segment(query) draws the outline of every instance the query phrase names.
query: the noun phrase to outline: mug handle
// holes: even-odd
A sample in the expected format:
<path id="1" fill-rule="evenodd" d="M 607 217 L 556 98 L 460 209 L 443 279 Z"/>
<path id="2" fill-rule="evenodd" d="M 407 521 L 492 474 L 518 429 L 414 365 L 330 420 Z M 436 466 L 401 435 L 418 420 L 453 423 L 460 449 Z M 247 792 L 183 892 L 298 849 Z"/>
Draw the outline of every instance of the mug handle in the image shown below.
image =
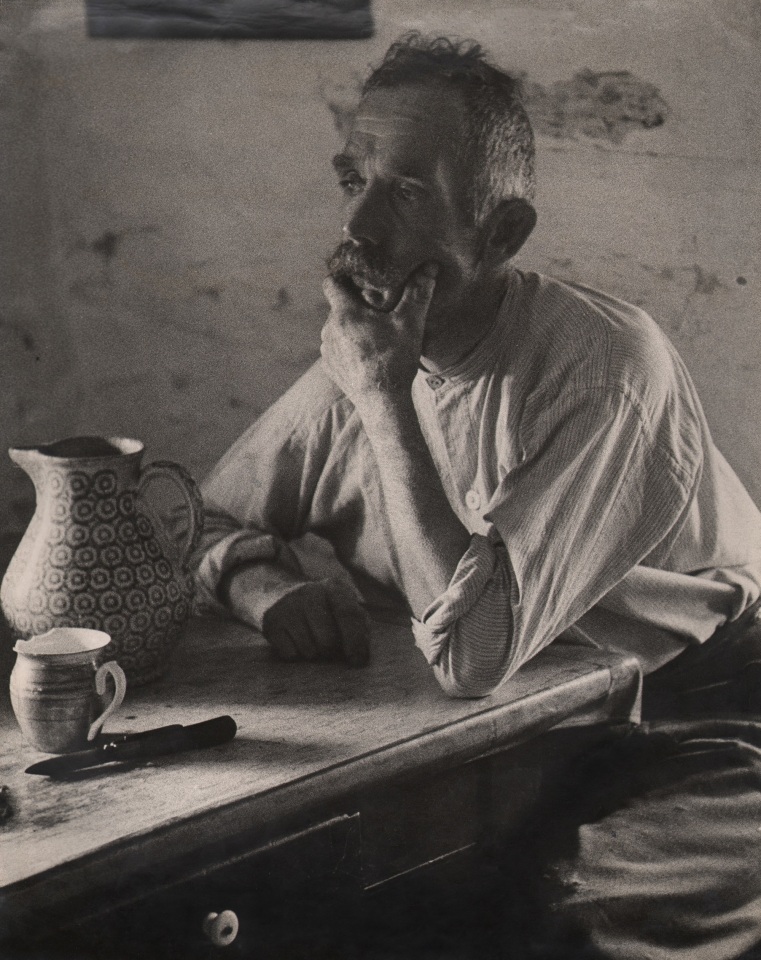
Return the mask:
<path id="1" fill-rule="evenodd" d="M 100 666 L 95 675 L 95 685 L 97 693 L 102 697 L 106 692 L 106 678 L 109 674 L 113 677 L 115 685 L 115 691 L 112 701 L 100 716 L 91 724 L 87 736 L 87 741 L 92 741 L 100 731 L 106 719 L 122 704 L 126 691 L 126 677 L 123 670 L 116 661 L 109 661 Z"/>
<path id="2" fill-rule="evenodd" d="M 154 461 L 142 469 L 139 486 L 141 492 L 152 481 L 161 477 L 168 479 L 175 484 L 182 494 L 189 511 L 190 525 L 182 559 L 183 566 L 187 567 L 189 558 L 198 544 L 203 530 L 204 520 L 204 514 L 202 498 L 195 482 L 188 472 L 178 464 L 171 461 Z"/>

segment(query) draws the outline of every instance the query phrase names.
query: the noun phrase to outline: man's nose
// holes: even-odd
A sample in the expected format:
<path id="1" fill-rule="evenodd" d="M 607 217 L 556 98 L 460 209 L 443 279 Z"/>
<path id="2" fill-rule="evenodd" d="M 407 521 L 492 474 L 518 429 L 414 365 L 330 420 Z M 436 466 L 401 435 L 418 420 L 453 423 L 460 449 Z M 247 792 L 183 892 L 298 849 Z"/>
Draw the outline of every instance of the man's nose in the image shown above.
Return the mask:
<path id="1" fill-rule="evenodd" d="M 358 196 L 350 199 L 346 209 L 346 217 L 343 232 L 346 239 L 360 243 L 381 244 L 384 239 L 388 223 L 388 212 L 386 200 L 382 189 L 374 187 L 368 187 Z"/>

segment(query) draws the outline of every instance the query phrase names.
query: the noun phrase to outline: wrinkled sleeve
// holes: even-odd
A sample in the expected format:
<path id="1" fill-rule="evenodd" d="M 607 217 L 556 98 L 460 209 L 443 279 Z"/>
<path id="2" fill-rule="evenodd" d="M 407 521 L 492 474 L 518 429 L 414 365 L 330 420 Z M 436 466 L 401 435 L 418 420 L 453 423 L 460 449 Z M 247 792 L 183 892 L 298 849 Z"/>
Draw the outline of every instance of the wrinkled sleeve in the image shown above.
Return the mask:
<path id="1" fill-rule="evenodd" d="M 698 481 L 701 465 L 700 451 L 687 426 L 667 417 L 654 426 L 626 392 L 590 388 L 576 391 L 539 410 L 525 438 L 523 461 L 504 477 L 491 499 L 484 519 L 491 525 L 487 536 L 474 536 L 447 589 L 413 625 L 416 641 L 436 673 L 443 688 L 454 696 L 479 696 L 489 692 L 575 622 L 659 545 L 666 552 L 681 528 Z"/>
<path id="2" fill-rule="evenodd" d="M 260 628 L 265 611 L 293 587 L 293 576 L 304 577 L 298 559 L 287 543 L 305 533 L 312 497 L 331 443 L 330 415 L 334 392 L 317 364 L 250 427 L 225 454 L 201 485 L 205 516 L 204 532 L 192 559 L 196 585 L 196 606 L 199 612 L 221 612 L 224 608 L 223 587 L 227 576 L 245 564 L 259 568 L 257 596 L 252 599 L 251 611 Z"/>

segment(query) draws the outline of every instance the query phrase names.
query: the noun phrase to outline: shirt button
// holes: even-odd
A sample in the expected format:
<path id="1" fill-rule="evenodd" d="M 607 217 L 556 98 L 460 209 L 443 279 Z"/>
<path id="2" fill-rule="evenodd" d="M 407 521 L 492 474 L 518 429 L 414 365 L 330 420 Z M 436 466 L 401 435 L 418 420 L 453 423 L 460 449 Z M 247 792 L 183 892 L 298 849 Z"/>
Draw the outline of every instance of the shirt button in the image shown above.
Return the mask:
<path id="1" fill-rule="evenodd" d="M 478 492 L 474 490 L 470 490 L 466 492 L 465 500 L 466 506 L 471 510 L 477 510 L 481 505 L 481 498 Z"/>
<path id="2" fill-rule="evenodd" d="M 440 376 L 435 375 L 427 378 L 427 382 L 430 388 L 435 390 L 441 387 L 445 383 L 444 378 Z"/>

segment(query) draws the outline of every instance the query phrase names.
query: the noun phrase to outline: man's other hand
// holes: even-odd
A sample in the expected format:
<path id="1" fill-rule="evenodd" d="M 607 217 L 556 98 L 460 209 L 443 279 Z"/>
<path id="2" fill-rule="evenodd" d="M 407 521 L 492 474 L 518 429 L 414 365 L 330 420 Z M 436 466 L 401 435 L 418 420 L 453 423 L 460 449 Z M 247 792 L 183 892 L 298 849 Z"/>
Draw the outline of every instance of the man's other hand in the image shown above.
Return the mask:
<path id="1" fill-rule="evenodd" d="M 354 292 L 340 282 L 329 277 L 324 281 L 323 289 L 331 309 L 329 317 L 323 328 L 321 354 L 328 374 L 349 399 L 357 406 L 370 395 L 409 393 L 419 365 L 426 318 L 435 287 L 436 265 L 428 262 L 413 272 L 396 307 L 389 312 L 376 310 L 369 306 Z"/>
<path id="2" fill-rule="evenodd" d="M 302 583 L 279 600 L 264 615 L 262 632 L 277 656 L 284 660 L 334 660 L 344 658 L 351 666 L 364 667 L 369 661 L 369 631 L 367 618 L 362 608 L 348 588 L 337 580 L 328 579 Z"/>

